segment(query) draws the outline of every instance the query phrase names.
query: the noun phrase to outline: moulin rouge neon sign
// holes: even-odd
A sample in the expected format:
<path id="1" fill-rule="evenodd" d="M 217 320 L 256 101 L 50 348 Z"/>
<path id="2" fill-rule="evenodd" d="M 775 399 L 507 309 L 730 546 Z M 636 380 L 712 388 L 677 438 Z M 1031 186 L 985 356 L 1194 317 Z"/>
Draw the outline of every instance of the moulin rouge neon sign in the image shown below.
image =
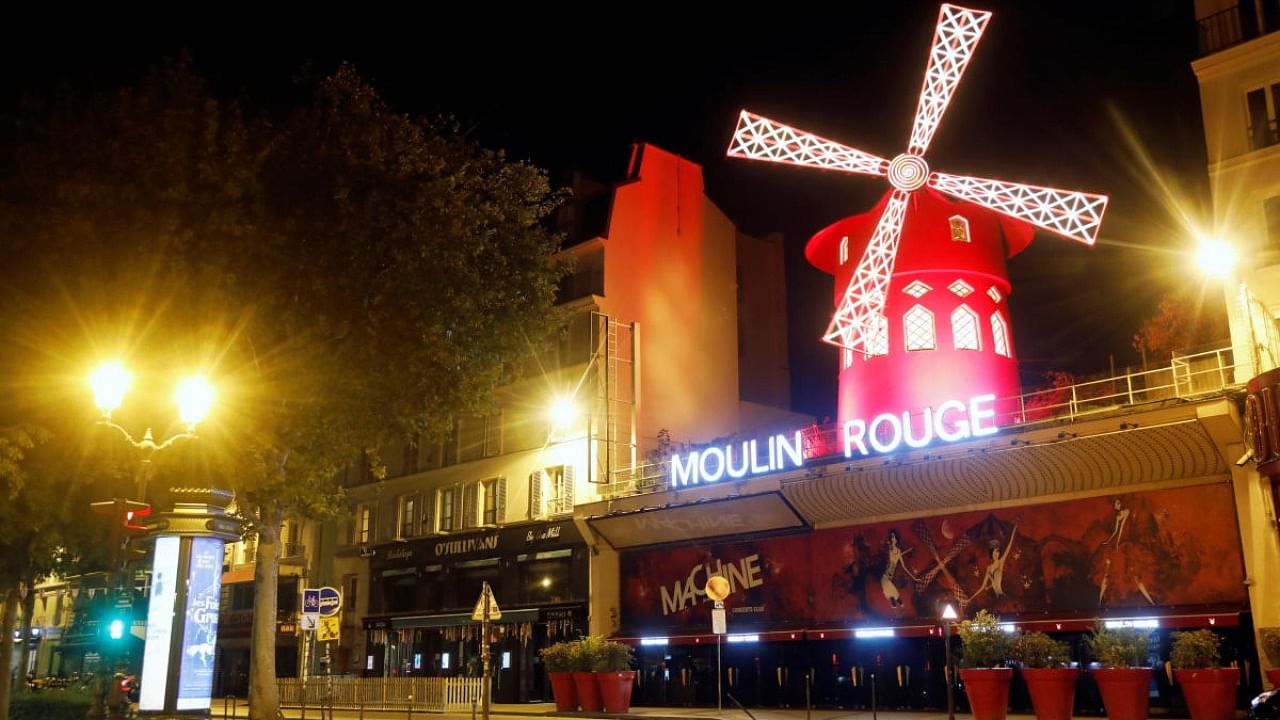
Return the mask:
<path id="1" fill-rule="evenodd" d="M 882 413 L 870 420 L 852 419 L 844 423 L 841 432 L 844 456 L 849 458 L 891 453 L 905 445 L 913 449 L 926 447 L 936 440 L 951 443 L 996 433 L 994 393 L 971 397 L 967 402 L 948 400 L 935 407 L 925 407 L 922 412 Z M 671 457 L 671 486 L 678 487 L 717 482 L 726 478 L 734 479 L 803 467 L 805 460 L 803 449 L 803 431 L 796 430 L 793 434 L 775 434 L 762 443 L 754 439 L 696 450 Z"/>

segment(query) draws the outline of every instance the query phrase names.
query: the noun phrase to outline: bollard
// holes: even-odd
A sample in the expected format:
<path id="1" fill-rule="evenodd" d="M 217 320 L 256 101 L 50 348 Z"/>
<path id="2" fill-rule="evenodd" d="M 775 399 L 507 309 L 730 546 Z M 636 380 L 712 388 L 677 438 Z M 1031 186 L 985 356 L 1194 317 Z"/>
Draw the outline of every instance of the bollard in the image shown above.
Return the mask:
<path id="1" fill-rule="evenodd" d="M 871 680 L 871 696 L 872 716 L 872 720 L 877 720 L 877 697 L 876 676 L 875 672 L 870 674 Z"/>
<path id="2" fill-rule="evenodd" d="M 414 697 L 411 692 L 408 696 L 407 716 L 407 720 L 412 720 L 413 712 L 413 703 Z"/>
<path id="3" fill-rule="evenodd" d="M 812 668 L 806 675 L 805 682 L 806 708 L 806 720 L 812 720 L 812 709 L 811 696 L 813 676 Z"/>
<path id="4" fill-rule="evenodd" d="M 476 720 L 477 710 L 477 700 L 473 697 L 471 704 L 471 716 L 472 720 Z"/>
<path id="5" fill-rule="evenodd" d="M 364 701 L 363 696 L 361 696 L 358 703 L 358 720 L 364 720 Z"/>

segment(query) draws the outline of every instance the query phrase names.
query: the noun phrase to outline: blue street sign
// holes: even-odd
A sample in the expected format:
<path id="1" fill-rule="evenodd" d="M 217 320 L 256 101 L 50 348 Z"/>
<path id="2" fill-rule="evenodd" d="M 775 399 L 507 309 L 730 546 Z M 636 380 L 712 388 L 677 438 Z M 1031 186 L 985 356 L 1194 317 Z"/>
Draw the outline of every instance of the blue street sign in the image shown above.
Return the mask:
<path id="1" fill-rule="evenodd" d="M 337 589 L 327 586 L 318 589 L 318 611 L 321 616 L 326 617 L 331 617 L 336 615 L 342 610 L 342 600 L 341 595 Z"/>
<path id="2" fill-rule="evenodd" d="M 321 595 L 321 589 L 317 588 L 303 588 L 303 613 L 317 613 L 320 611 L 321 603 L 320 599 Z"/>

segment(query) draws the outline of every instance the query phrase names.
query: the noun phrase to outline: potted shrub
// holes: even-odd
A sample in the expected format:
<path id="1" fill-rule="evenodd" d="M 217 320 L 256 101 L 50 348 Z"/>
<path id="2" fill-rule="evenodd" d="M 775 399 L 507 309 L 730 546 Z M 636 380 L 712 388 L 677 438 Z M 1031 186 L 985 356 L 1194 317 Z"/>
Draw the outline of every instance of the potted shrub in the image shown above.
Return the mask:
<path id="1" fill-rule="evenodd" d="M 635 673 L 631 668 L 633 657 L 632 648 L 626 644 L 615 642 L 604 642 L 594 660 L 594 669 L 600 689 L 604 711 L 608 713 L 629 713 L 632 689 Z"/>
<path id="2" fill-rule="evenodd" d="M 1266 671 L 1266 677 L 1274 688 L 1280 688 L 1280 627 L 1260 628 L 1260 637 L 1262 650 L 1268 662 L 1272 667 Z"/>
<path id="3" fill-rule="evenodd" d="M 576 643 L 566 642 L 559 642 L 542 649 L 540 655 L 552 687 L 553 696 L 557 711 L 576 711 L 578 707 L 577 691 L 573 677 L 575 666 Z"/>
<path id="4" fill-rule="evenodd" d="M 1074 694 L 1079 670 L 1070 666 L 1070 648 L 1066 643 L 1055 640 L 1043 632 L 1029 632 L 1015 637 L 1012 642 L 1010 656 L 1021 668 L 1021 673 L 1027 685 L 1037 720 L 1071 720 L 1074 704 Z"/>
<path id="5" fill-rule="evenodd" d="M 1004 720 L 1007 712 L 1009 689 L 1013 671 L 1007 667 L 1002 667 L 1008 658 L 1009 637 L 999 626 L 998 618 L 983 609 L 972 619 L 959 623 L 956 628 L 961 644 L 961 668 L 959 672 L 975 720 Z"/>
<path id="6" fill-rule="evenodd" d="M 1100 625 L 1087 641 L 1092 655 L 1102 666 L 1092 671 L 1092 675 L 1099 688 L 1108 717 L 1112 720 L 1146 720 L 1148 707 L 1148 690 L 1151 679 L 1152 668 L 1144 666 L 1151 631 L 1135 628 L 1119 628 L 1109 629 Z"/>
<path id="7" fill-rule="evenodd" d="M 1239 668 L 1222 668 L 1219 664 L 1219 651 L 1220 639 L 1212 630 L 1202 629 L 1193 631 L 1174 633 L 1170 659 L 1175 670 L 1175 679 L 1181 687 L 1193 720 L 1228 720 L 1234 715 L 1236 690 L 1239 680 Z"/>
<path id="8" fill-rule="evenodd" d="M 603 708 L 599 685 L 594 670 L 599 657 L 602 653 L 605 642 L 602 638 L 587 636 L 575 642 L 573 674 L 579 704 L 583 712 L 600 712 Z"/>

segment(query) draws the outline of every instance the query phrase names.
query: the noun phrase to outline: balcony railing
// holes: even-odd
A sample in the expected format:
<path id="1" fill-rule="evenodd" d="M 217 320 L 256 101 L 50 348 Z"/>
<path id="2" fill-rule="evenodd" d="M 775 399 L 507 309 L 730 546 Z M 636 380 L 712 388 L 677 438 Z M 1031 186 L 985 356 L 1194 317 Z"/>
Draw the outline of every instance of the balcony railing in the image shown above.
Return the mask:
<path id="1" fill-rule="evenodd" d="M 1252 2 L 1246 7 L 1237 5 L 1198 19 L 1199 41 L 1200 56 L 1209 55 L 1280 29 L 1280 8 L 1276 7 L 1276 0 L 1263 0 L 1261 22 Z"/>
<path id="2" fill-rule="evenodd" d="M 1029 428 L 1042 423 L 1076 421 L 1126 408 L 1175 399 L 1188 399 L 1214 395 L 1236 385 L 1234 378 L 1234 361 L 1231 347 L 1224 347 L 1191 354 L 1175 353 L 1169 365 L 1151 370 L 1130 372 L 995 400 L 995 422 L 1002 430 Z M 656 462 L 645 462 L 613 472 L 611 482 L 599 488 L 604 497 L 618 497 L 659 491 L 667 488 L 670 475 L 670 460 L 666 459 Z M 806 459 L 819 459 L 844 451 L 839 424 L 815 425 L 802 430 L 803 454 Z M 750 440 L 753 436 L 739 436 L 706 444 L 719 445 Z M 682 450 L 698 450 L 697 446 Z"/>

